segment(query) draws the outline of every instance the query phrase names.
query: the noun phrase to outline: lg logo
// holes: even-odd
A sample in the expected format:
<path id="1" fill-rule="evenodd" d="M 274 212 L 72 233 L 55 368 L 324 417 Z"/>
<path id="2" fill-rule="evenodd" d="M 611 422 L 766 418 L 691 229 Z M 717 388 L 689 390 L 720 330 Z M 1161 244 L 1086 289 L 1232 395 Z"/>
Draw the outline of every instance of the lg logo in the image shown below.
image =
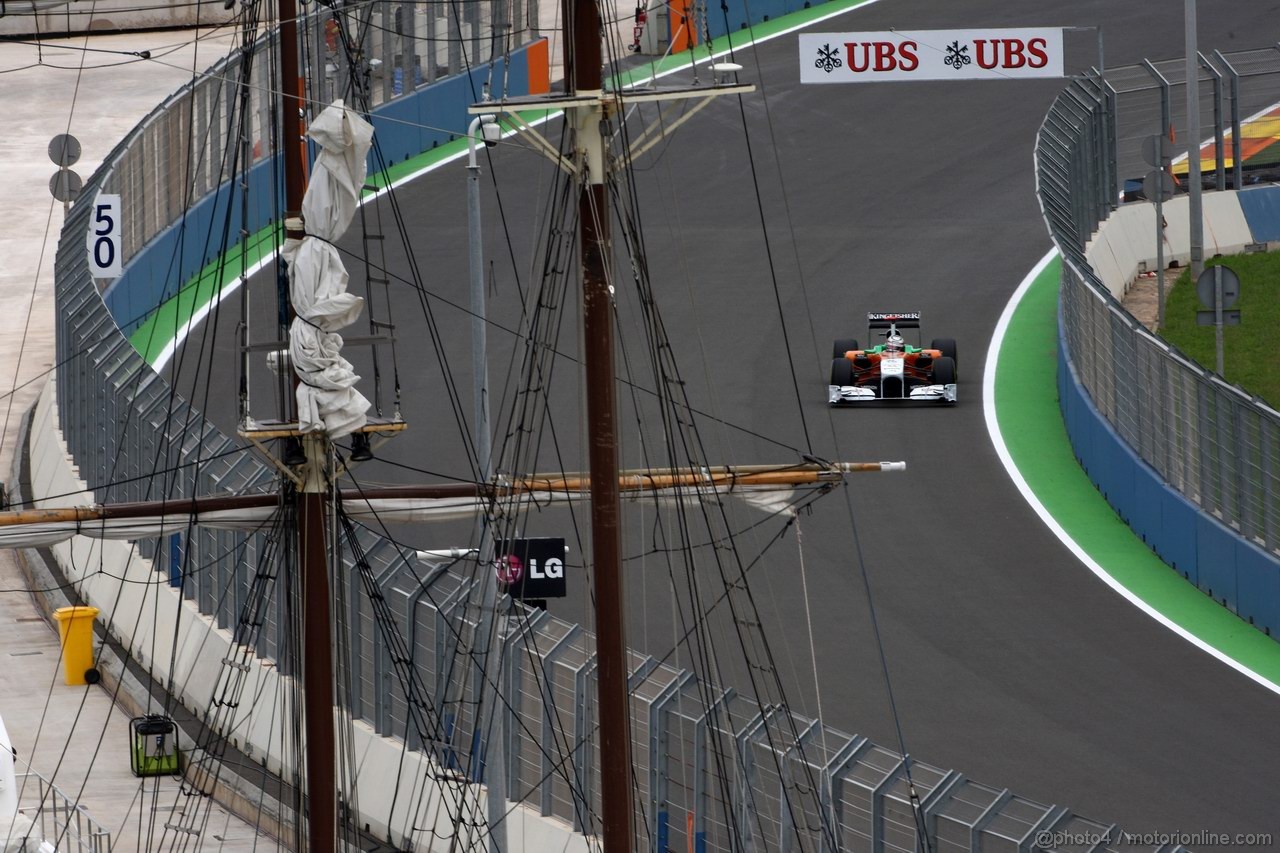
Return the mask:
<path id="1" fill-rule="evenodd" d="M 495 568 L 498 579 L 501 583 L 509 585 L 517 583 L 525 576 L 526 564 L 515 555 L 503 555 L 497 559 Z M 559 579 L 564 577 L 564 568 L 563 561 L 553 558 L 546 559 L 541 563 L 534 557 L 528 561 L 527 567 L 528 577 L 535 580 L 552 579 Z"/>
<path id="2" fill-rule="evenodd" d="M 545 559 L 541 567 L 536 559 L 531 559 L 529 563 L 529 577 L 535 579 L 556 579 L 564 577 L 564 567 L 562 561 L 554 558 Z"/>

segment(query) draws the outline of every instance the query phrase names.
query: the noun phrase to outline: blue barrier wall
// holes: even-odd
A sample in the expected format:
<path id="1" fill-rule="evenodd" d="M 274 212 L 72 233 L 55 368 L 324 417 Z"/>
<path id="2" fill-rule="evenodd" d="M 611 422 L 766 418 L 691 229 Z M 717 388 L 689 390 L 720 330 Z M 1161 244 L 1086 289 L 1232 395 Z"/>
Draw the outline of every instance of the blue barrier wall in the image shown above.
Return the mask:
<path id="1" fill-rule="evenodd" d="M 718 38 L 728 33 L 735 33 L 746 28 L 751 23 L 765 22 L 789 13 L 809 8 L 814 5 L 820 5 L 822 1 L 802 0 L 732 0 L 727 1 L 727 13 L 718 2 L 713 1 L 707 5 L 707 27 L 712 38 Z M 703 39 L 703 34 L 698 33 L 699 44 Z"/>
<path id="2" fill-rule="evenodd" d="M 149 315 L 221 255 L 223 245 L 235 245 L 243 228 L 253 234 L 275 221 L 283 194 L 283 180 L 271 157 L 253 166 L 248 172 L 248 216 L 243 216 L 240 186 L 229 182 L 192 205 L 181 219 L 160 232 L 130 259 L 123 275 L 106 288 L 103 297 L 114 320 L 127 336 L 137 329 Z M 487 65 L 468 74 L 449 77 L 380 106 L 373 114 L 375 148 L 368 158 L 371 175 L 464 135 L 471 118 L 465 108 L 478 100 L 491 71 Z M 505 79 L 507 93 L 526 94 L 529 84 L 527 46 L 512 52 L 509 73 L 502 60 L 495 61 L 491 74 L 496 87 Z M 277 183 L 275 193 L 270 192 L 273 176 Z"/>
<path id="3" fill-rule="evenodd" d="M 1191 503 L 1167 483 L 1128 446 L 1097 409 L 1076 374 L 1059 322 L 1058 373 L 1059 401 L 1069 439 L 1080 465 L 1111 506 L 1161 559 L 1216 601 L 1271 636 L 1280 633 L 1280 560 L 1253 544 Z"/>
<path id="4" fill-rule="evenodd" d="M 1280 241 L 1280 187 L 1270 186 L 1241 190 L 1237 197 L 1255 242 Z"/>
<path id="5" fill-rule="evenodd" d="M 107 307 L 119 328 L 128 336 L 154 311 L 207 265 L 222 255 L 223 245 L 235 245 L 245 222 L 243 199 L 239 184 L 229 182 L 192 205 L 179 220 L 160 232 L 128 261 L 122 276 L 110 284 L 103 294 Z M 283 199 L 282 184 L 274 194 L 269 191 L 274 169 L 273 157 L 253 166 L 248 173 L 248 230 L 253 233 L 275 220 L 278 199 Z"/>

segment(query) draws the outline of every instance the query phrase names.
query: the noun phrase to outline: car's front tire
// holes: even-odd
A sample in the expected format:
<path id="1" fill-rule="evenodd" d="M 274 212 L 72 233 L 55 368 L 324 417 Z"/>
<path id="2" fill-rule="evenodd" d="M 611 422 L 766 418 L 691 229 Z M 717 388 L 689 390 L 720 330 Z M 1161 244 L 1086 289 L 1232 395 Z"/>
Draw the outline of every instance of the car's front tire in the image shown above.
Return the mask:
<path id="1" fill-rule="evenodd" d="M 941 355 L 951 359 L 958 371 L 958 358 L 957 354 L 956 341 L 950 338 L 943 338 L 941 339 L 933 339 L 929 348 L 941 351 Z"/>
<path id="2" fill-rule="evenodd" d="M 854 384 L 853 379 L 853 367 L 851 363 L 847 358 L 840 357 L 833 360 L 831 368 L 831 379 L 830 384 L 837 386 L 849 386 Z"/>
<path id="3" fill-rule="evenodd" d="M 845 357 L 847 352 L 860 350 L 859 340 L 850 338 L 851 339 L 835 339 L 833 346 L 833 358 L 837 359 Z"/>
<path id="4" fill-rule="evenodd" d="M 956 380 L 956 367 L 954 359 L 948 356 L 944 356 L 934 360 L 932 375 L 932 382 L 936 385 L 942 385 L 955 384 Z"/>

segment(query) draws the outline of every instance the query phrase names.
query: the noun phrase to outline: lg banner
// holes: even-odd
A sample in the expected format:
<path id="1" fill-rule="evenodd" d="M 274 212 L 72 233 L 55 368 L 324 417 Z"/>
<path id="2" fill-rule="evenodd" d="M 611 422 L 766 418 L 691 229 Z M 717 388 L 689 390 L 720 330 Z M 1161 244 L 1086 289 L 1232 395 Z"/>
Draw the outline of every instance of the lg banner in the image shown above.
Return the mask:
<path id="1" fill-rule="evenodd" d="M 564 561 L 566 552 L 564 538 L 532 538 L 496 543 L 495 566 L 499 582 L 513 598 L 525 600 L 532 599 L 537 600 L 566 597 L 567 591 Z"/>
<path id="2" fill-rule="evenodd" d="M 800 34 L 799 39 L 801 83 L 827 83 L 918 80 L 1021 79 L 1064 76 L 1062 29 L 991 29 L 987 30 L 951 30 L 818 34 Z"/>

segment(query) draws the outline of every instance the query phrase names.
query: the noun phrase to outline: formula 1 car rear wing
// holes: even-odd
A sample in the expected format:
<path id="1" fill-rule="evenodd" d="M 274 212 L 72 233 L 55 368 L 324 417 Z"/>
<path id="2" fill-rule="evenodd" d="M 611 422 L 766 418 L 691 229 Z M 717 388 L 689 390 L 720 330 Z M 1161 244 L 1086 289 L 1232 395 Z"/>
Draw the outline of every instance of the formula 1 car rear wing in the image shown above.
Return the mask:
<path id="1" fill-rule="evenodd" d="M 868 312 L 868 330 L 887 329 L 894 325 L 900 329 L 920 329 L 920 312 L 885 313 L 877 312 Z"/>

